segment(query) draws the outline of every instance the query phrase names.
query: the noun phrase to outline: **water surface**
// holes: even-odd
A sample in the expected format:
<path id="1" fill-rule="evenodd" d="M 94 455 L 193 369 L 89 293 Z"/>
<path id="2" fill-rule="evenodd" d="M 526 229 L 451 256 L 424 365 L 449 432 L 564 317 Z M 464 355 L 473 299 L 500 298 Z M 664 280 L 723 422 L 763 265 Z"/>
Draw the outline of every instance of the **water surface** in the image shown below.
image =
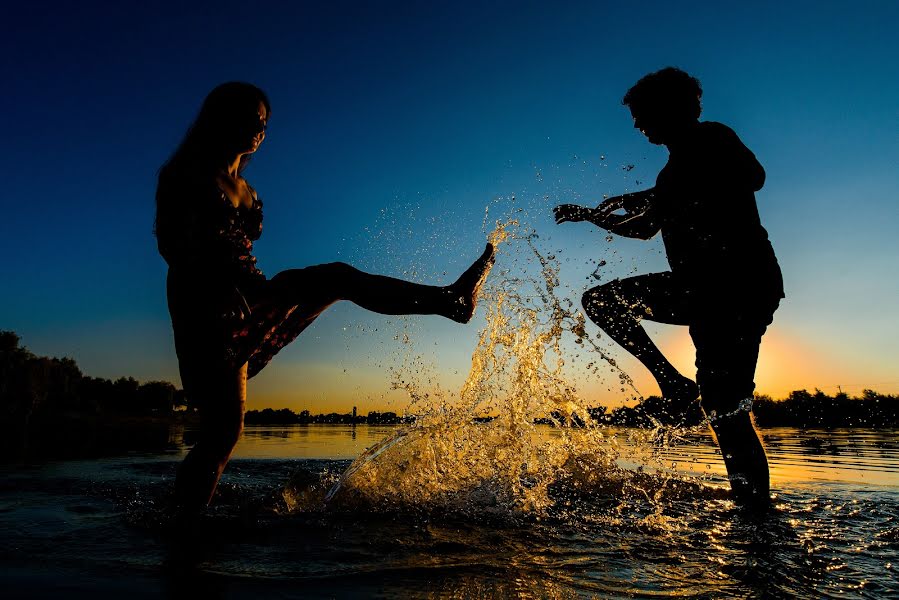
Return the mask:
<path id="1" fill-rule="evenodd" d="M 620 444 L 619 465 L 636 474 L 623 485 L 611 474 L 588 486 L 564 480 L 551 490 L 555 504 L 546 511 L 511 510 L 487 497 L 469 497 L 466 509 L 456 511 L 410 506 L 349 506 L 322 508 L 321 497 L 356 456 L 398 429 L 394 427 L 308 426 L 248 427 L 223 478 L 214 508 L 192 531 L 173 532 L 162 508 L 170 493 L 176 465 L 188 448 L 177 439 L 160 450 L 91 460 L 51 462 L 27 466 L 5 466 L 0 498 L 5 597 L 182 597 L 201 585 L 214 597 L 342 597 L 481 598 L 654 597 L 658 596 L 733 597 L 883 598 L 899 594 L 896 558 L 899 552 L 899 431 L 867 430 L 805 431 L 778 428 L 764 431 L 771 461 L 776 510 L 763 517 L 744 514 L 729 501 L 718 452 L 707 435 L 695 433 L 658 452 L 655 460 L 641 461 L 649 446 L 639 431 L 609 430 L 604 433 Z M 552 437 L 561 433 L 542 427 L 538 435 Z M 285 507 L 285 491 L 291 491 L 294 506 Z"/>

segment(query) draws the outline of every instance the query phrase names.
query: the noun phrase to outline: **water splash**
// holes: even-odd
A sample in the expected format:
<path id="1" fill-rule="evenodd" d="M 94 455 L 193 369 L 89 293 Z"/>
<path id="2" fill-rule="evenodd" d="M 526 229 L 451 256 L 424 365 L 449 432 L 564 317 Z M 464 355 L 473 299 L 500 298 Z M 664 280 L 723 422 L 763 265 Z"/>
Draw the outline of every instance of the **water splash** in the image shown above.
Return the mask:
<path id="1" fill-rule="evenodd" d="M 491 512 L 504 515 L 544 515 L 554 506 L 560 481 L 570 489 L 612 487 L 619 493 L 627 487 L 638 489 L 638 495 L 656 498 L 666 489 L 665 481 L 649 481 L 645 474 L 625 471 L 618 467 L 619 459 L 633 460 L 633 456 L 621 457 L 616 434 L 594 423 L 589 406 L 562 374 L 566 361 L 562 337 L 570 336 L 575 343 L 587 347 L 599 356 L 588 364 L 588 371 L 598 374 L 602 362 L 616 372 L 623 386 L 636 392 L 631 380 L 586 331 L 583 314 L 557 295 L 559 266 L 556 256 L 539 250 L 537 234 L 514 221 L 497 224 L 489 239 L 502 255 L 481 295 L 479 306 L 486 311 L 486 325 L 480 333 L 468 376 L 457 396 L 421 383 L 414 373 L 394 372 L 393 387 L 407 391 L 411 401 L 407 412 L 416 416 L 415 424 L 402 430 L 363 453 L 340 478 L 325 498 L 332 507 L 358 508 L 360 504 L 377 509 L 393 510 L 414 507 L 460 511 Z"/>

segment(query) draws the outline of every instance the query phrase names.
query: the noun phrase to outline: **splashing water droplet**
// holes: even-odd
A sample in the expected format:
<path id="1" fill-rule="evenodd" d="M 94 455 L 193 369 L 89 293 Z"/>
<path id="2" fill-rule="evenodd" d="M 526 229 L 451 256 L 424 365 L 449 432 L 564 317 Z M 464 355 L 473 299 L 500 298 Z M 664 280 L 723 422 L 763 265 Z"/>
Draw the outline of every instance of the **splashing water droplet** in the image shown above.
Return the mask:
<path id="1" fill-rule="evenodd" d="M 504 514 L 527 513 L 539 514 L 552 506 L 551 487 L 560 481 L 576 481 L 578 486 L 596 483 L 621 471 L 616 466 L 618 448 L 593 421 L 590 409 L 561 373 L 565 364 L 562 337 L 572 333 L 575 343 L 593 351 L 619 376 L 620 384 L 633 387 L 633 383 L 586 331 L 584 314 L 570 310 L 572 303 L 557 296 L 559 264 L 554 254 L 543 255 L 536 245 L 537 235 L 514 221 L 498 223 L 488 240 L 499 250 L 502 244 L 524 245 L 540 276 L 496 270 L 482 289 L 479 306 L 486 308 L 487 325 L 480 331 L 469 374 L 457 398 L 440 389 L 432 389 L 429 377 L 424 385 L 414 377 L 395 377 L 393 387 L 409 394 L 411 402 L 406 414 L 417 415 L 414 424 L 368 450 L 352 464 L 327 496 L 332 506 L 361 503 L 370 508 L 429 507 L 467 511 L 489 510 Z M 595 360 L 587 366 L 596 375 Z"/>

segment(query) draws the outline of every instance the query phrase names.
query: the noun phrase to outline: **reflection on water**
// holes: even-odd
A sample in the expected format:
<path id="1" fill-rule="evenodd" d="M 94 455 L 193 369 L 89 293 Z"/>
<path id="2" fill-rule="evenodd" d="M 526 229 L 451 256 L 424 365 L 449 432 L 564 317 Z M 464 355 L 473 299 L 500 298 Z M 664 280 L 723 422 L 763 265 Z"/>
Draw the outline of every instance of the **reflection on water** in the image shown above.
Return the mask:
<path id="1" fill-rule="evenodd" d="M 744 514 L 729 500 L 720 457 L 706 432 L 536 426 L 533 417 L 552 415 L 561 423 L 589 422 L 585 406 L 565 380 L 563 335 L 575 336 L 574 342 L 606 362 L 602 369 L 617 368 L 585 332 L 583 317 L 555 295 L 557 264 L 537 251 L 533 234 L 518 238 L 531 248 L 540 268 L 533 295 L 525 295 L 520 281 L 494 287 L 468 379 L 458 398 L 429 392 L 428 372 L 404 373 L 396 384 L 410 393 L 418 420 L 411 428 L 311 425 L 247 427 L 207 514 L 189 523 L 174 523 L 165 508 L 185 444 L 166 436 L 164 448 L 112 458 L 4 468 L 0 486 L 0 549 L 4 568 L 0 583 L 14 595 L 46 596 L 58 588 L 94 596 L 183 597 L 203 588 L 205 596 L 482 598 L 487 597 L 611 597 L 680 596 L 719 597 L 885 597 L 899 594 L 894 563 L 899 552 L 899 431 L 865 430 L 812 431 L 766 430 L 777 507 L 767 514 Z M 498 416 L 489 423 L 475 422 L 484 413 Z M 627 375 L 619 373 L 620 386 L 628 386 Z"/>
<path id="2" fill-rule="evenodd" d="M 781 484 L 823 482 L 856 483 L 899 488 L 899 430 L 848 429 L 828 430 L 801 430 L 793 428 L 761 429 L 768 453 L 774 490 Z M 398 426 L 340 425 L 286 425 L 282 426 L 247 426 L 235 452 L 235 458 L 324 458 L 351 459 L 397 431 Z M 694 475 L 704 475 L 724 481 L 725 471 L 717 446 L 708 432 L 692 433 L 677 441 L 676 445 L 657 448 L 658 455 L 645 445 L 645 432 L 620 428 L 603 428 L 606 438 L 613 439 L 622 446 L 620 467 L 634 468 L 640 465 L 640 457 L 663 464 L 678 472 Z M 558 428 L 536 427 L 536 436 L 551 437 L 562 435 Z"/>
<path id="3" fill-rule="evenodd" d="M 899 473 L 896 469 L 896 460 L 899 455 L 899 433 L 895 430 L 842 429 L 838 430 L 800 430 L 792 428 L 772 428 L 761 430 L 768 453 L 773 488 L 788 486 L 794 482 L 811 482 L 822 481 L 892 486 L 899 486 Z M 725 472 L 719 451 L 708 433 L 701 435 L 691 435 L 681 444 L 666 454 L 683 470 L 694 472 L 711 471 L 723 476 Z"/>
<path id="4" fill-rule="evenodd" d="M 320 499 L 357 453 L 397 431 L 395 427 L 310 426 L 247 427 L 210 514 L 184 537 L 171 533 L 160 507 L 168 497 L 183 445 L 169 453 L 140 453 L 103 459 L 48 463 L 29 467 L 4 467 L 0 487 L 0 539 L 5 597 L 52 597 L 60 590 L 101 597 L 183 597 L 201 585 L 213 598 L 270 595 L 277 597 L 544 598 L 677 596 L 730 597 L 885 598 L 899 594 L 895 557 L 899 552 L 899 431 L 866 430 L 812 431 L 776 429 L 766 431 L 778 508 L 764 517 L 742 514 L 727 498 L 715 448 L 704 434 L 667 450 L 668 467 L 706 475 L 704 481 L 658 500 L 609 486 L 555 489 L 558 507 L 540 516 L 519 513 L 511 518 L 485 510 L 465 514 L 415 512 L 331 511 L 313 503 L 305 510 L 281 512 L 269 502 L 289 482 L 306 481 L 306 489 Z M 627 449 L 642 447 L 640 431 L 608 430 L 621 443 L 623 462 L 637 459 Z M 557 436 L 560 432 L 543 426 L 539 435 Z"/>
<path id="5" fill-rule="evenodd" d="M 323 458 L 348 459 L 357 457 L 367 448 L 396 431 L 396 426 L 360 425 L 338 425 L 310 424 L 304 425 L 264 426 L 260 425 L 246 427 L 235 451 L 235 457 L 242 458 Z"/>

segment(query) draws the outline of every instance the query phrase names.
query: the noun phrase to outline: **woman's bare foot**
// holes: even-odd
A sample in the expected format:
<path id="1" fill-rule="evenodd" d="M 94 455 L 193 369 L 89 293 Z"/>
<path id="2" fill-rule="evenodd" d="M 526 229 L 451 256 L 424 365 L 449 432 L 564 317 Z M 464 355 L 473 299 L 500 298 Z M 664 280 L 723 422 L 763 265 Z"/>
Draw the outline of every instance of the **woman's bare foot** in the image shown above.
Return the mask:
<path id="1" fill-rule="evenodd" d="M 471 318 L 475 310 L 479 289 L 487 277 L 495 261 L 495 251 L 493 245 L 488 243 L 482 255 L 460 276 L 456 282 L 446 288 L 450 298 L 450 307 L 446 316 L 459 323 L 467 323 Z"/>

